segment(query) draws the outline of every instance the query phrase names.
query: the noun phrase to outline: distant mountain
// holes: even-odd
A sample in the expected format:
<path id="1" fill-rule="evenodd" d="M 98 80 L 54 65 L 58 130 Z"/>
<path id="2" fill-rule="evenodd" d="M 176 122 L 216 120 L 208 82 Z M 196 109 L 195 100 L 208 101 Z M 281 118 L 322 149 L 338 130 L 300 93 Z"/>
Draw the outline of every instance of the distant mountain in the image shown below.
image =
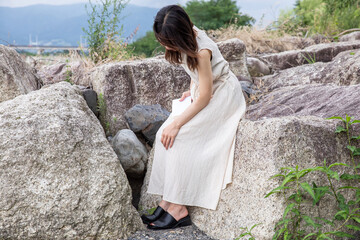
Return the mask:
<path id="1" fill-rule="evenodd" d="M 39 45 L 55 45 L 78 46 L 80 42 L 81 34 L 83 38 L 82 42 L 85 42 L 84 37 L 85 35 L 81 27 L 87 28 L 87 20 L 88 18 L 85 7 L 85 3 L 79 3 L 81 4 L 63 5 L 58 6 L 41 4 L 15 8 L 7 7 L 0 7 L 0 44 L 14 43 L 18 45 L 29 45 L 29 34 L 35 43 L 37 35 Z M 121 23 L 124 27 L 123 38 L 128 37 L 139 25 L 139 29 L 133 40 L 144 36 L 146 32 L 152 30 L 152 24 L 158 9 L 154 8 L 144 7 L 128 4 L 120 16 L 124 17 Z"/>

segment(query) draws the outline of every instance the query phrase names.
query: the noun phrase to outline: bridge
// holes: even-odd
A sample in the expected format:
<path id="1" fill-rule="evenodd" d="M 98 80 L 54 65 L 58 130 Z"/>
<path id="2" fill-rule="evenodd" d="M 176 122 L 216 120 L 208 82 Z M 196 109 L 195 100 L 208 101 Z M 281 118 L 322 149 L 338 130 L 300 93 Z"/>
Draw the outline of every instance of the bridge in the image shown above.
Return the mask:
<path id="1" fill-rule="evenodd" d="M 36 50 L 39 55 L 43 53 L 46 50 L 54 51 L 58 50 L 62 50 L 75 51 L 79 53 L 82 51 L 88 51 L 88 49 L 87 47 L 75 46 L 50 46 L 32 45 L 16 45 L 8 44 L 10 45 L 5 45 L 5 46 L 16 49 L 17 50 Z"/>

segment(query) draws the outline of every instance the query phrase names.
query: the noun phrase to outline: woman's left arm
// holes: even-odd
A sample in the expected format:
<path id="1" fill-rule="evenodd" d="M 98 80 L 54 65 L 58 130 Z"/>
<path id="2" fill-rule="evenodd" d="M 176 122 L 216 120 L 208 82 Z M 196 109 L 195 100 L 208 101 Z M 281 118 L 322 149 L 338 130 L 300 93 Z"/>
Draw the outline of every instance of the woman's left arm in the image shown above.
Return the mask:
<path id="1" fill-rule="evenodd" d="M 211 51 L 207 49 L 204 49 L 199 51 L 197 59 L 198 59 L 198 64 L 199 88 L 199 97 L 180 115 L 176 117 L 173 122 L 163 129 L 161 137 L 161 141 L 166 149 L 171 148 L 174 142 L 176 136 L 181 127 L 185 124 L 191 119 L 199 112 L 208 105 L 212 95 L 212 86 L 213 82 L 212 77 L 212 71 L 210 59 L 211 57 Z"/>

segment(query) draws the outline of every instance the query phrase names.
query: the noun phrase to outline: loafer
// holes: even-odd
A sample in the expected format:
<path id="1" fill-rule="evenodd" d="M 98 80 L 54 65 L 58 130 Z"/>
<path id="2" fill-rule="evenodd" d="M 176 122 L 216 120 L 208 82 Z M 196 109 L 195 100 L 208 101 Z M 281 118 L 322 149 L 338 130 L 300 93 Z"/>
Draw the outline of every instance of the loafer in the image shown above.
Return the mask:
<path id="1" fill-rule="evenodd" d="M 148 224 L 155 221 L 161 217 L 165 212 L 165 210 L 159 206 L 158 206 L 154 212 L 153 214 L 149 215 L 142 215 L 141 218 L 144 224 Z"/>
<path id="2" fill-rule="evenodd" d="M 171 229 L 175 229 L 173 228 L 188 226 L 192 224 L 191 220 L 189 215 L 188 215 L 183 218 L 178 220 L 178 221 L 171 215 L 167 212 L 165 212 L 159 219 L 151 223 L 155 224 L 153 225 L 148 224 L 147 228 L 150 229 L 154 230 Z"/>

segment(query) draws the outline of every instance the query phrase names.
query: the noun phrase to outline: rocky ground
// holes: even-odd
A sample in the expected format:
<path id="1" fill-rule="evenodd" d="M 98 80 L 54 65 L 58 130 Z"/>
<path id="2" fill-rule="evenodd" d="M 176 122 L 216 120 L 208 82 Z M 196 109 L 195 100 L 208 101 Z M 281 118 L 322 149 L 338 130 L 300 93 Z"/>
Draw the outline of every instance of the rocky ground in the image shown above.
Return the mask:
<path id="1" fill-rule="evenodd" d="M 245 117 L 239 122 L 236 140 L 233 175 L 233 182 L 223 191 L 216 211 L 192 207 L 188 208 L 194 225 L 173 230 L 156 231 L 148 230 L 141 222 L 139 213 L 135 208 L 148 209 L 156 206 L 160 198 L 146 193 L 153 157 L 154 136 L 171 109 L 171 100 L 180 97 L 189 87 L 190 78 L 181 67 L 171 65 L 160 56 L 142 60 L 108 63 L 98 66 L 88 66 L 86 62 L 60 62 L 40 66 L 34 61 L 26 62 L 13 50 L 0 45 L 0 184 L 3 188 L 0 195 L 0 239 L 42 238 L 47 239 L 66 237 L 71 238 L 120 239 L 233 239 L 240 235 L 242 227 L 248 227 L 261 222 L 261 226 L 254 228 L 255 239 L 264 240 L 271 239 L 274 225 L 279 221 L 286 206 L 281 197 L 263 198 L 279 181 L 269 178 L 284 166 L 294 166 L 305 167 L 322 165 L 325 158 L 329 163 L 338 162 L 350 163 L 345 137 L 334 132 L 340 121 L 324 119 L 336 115 L 342 116 L 348 114 L 360 120 L 359 102 L 360 84 L 360 33 L 357 37 L 353 34 L 343 42 L 306 45 L 302 49 L 248 57 L 246 53 L 246 46 L 238 39 L 230 39 L 218 44 L 219 48 L 243 87 L 248 106 Z M 306 213 L 332 217 L 336 208 L 336 202 L 326 199 L 316 208 L 308 208 Z M 307 181 L 319 181 L 319 175 L 309 175 Z"/>

